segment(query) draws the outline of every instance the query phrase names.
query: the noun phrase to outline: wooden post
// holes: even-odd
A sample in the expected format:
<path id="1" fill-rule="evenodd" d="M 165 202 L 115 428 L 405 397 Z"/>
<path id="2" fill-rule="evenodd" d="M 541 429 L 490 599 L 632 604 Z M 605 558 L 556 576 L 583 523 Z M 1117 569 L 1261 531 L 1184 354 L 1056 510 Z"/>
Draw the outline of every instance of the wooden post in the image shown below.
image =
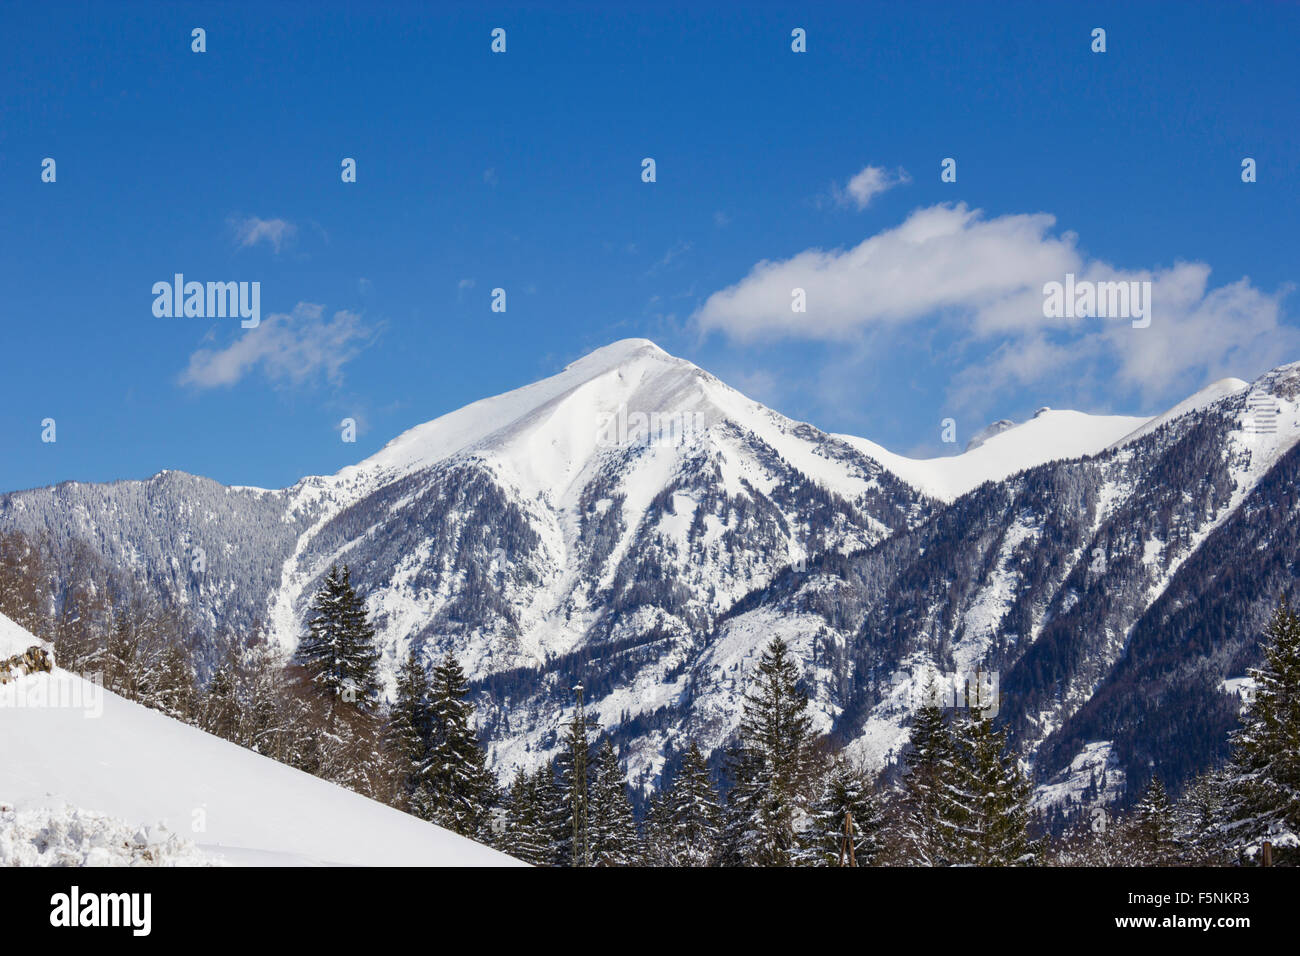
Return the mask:
<path id="1" fill-rule="evenodd" d="M 1269 867 L 1272 865 L 1272 848 L 1271 841 L 1264 841 L 1262 848 L 1262 866 Z"/>
<path id="2" fill-rule="evenodd" d="M 838 865 L 844 867 L 847 854 L 848 866 L 856 867 L 856 863 L 853 837 L 854 831 L 851 811 L 846 811 L 845 820 Z"/>

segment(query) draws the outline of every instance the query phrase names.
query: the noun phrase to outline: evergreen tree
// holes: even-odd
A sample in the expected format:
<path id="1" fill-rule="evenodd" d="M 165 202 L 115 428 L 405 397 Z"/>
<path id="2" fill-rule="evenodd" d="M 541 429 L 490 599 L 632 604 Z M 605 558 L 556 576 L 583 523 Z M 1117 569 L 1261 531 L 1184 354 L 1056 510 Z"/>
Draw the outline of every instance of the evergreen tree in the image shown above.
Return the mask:
<path id="1" fill-rule="evenodd" d="M 768 866 L 789 866 L 797 849 L 795 818 L 806 808 L 814 781 L 811 716 L 807 713 L 808 697 L 800 685 L 798 668 L 784 641 L 776 637 L 765 649 L 745 698 L 740 730 L 741 739 L 739 759 L 732 766 L 745 777 L 737 779 L 731 806 L 738 813 L 729 817 L 727 838 L 733 843 L 731 853 L 745 865 Z"/>
<path id="2" fill-rule="evenodd" d="M 547 811 L 539 796 L 538 777 L 530 777 L 520 768 L 516 773 L 507 794 L 505 805 L 505 822 L 500 844 L 502 851 L 522 861 L 539 866 L 552 864 L 552 845 L 545 828 Z M 549 774 L 549 766 L 542 770 Z"/>
<path id="3" fill-rule="evenodd" d="M 404 797 L 403 805 L 428 811 L 427 802 L 417 795 L 423 787 L 425 775 L 430 766 L 432 727 L 430 700 L 431 686 L 428 676 L 423 667 L 412 652 L 407 658 L 398 674 L 396 685 L 396 696 L 389 713 L 386 731 L 386 745 L 396 765 Z"/>
<path id="4" fill-rule="evenodd" d="M 1177 848 L 1174 837 L 1175 818 L 1174 811 L 1161 780 L 1153 776 L 1142 796 L 1129 814 L 1121 833 L 1127 864 L 1141 866 L 1169 866 L 1177 861 Z"/>
<path id="5" fill-rule="evenodd" d="M 145 675 L 140 688 L 139 702 L 178 720 L 189 721 L 194 714 L 198 703 L 197 677 L 189 653 L 176 638 L 168 639 L 158 656 L 156 663 Z"/>
<path id="6" fill-rule="evenodd" d="M 562 786 L 566 813 L 570 826 L 568 845 L 570 866 L 591 866 L 592 860 L 589 833 L 589 785 L 587 769 L 589 750 L 585 715 L 582 702 L 583 687 L 579 684 L 575 689 L 577 697 L 573 720 L 570 725 L 567 759 L 563 765 Z"/>
<path id="7" fill-rule="evenodd" d="M 941 813 L 946 818 L 940 829 L 950 834 L 957 861 L 984 866 L 1006 866 L 1022 864 L 1032 860 L 1036 849 L 1028 834 L 1032 788 L 1020 772 L 1012 755 L 1008 754 L 1004 734 L 994 729 L 991 718 L 978 716 L 973 711 L 959 721 L 963 736 L 958 773 Z"/>
<path id="8" fill-rule="evenodd" d="M 652 794 L 644 821 L 644 834 L 642 856 L 643 864 L 647 866 L 660 867 L 677 866 L 675 837 L 668 808 L 668 793 L 662 789 Z"/>
<path id="9" fill-rule="evenodd" d="M 564 761 L 558 759 L 539 769 L 534 778 L 535 799 L 540 815 L 539 828 L 550 848 L 548 864 L 555 866 L 568 866 L 572 864 L 573 822 L 572 812 L 566 789 L 559 784 L 566 773 Z"/>
<path id="10" fill-rule="evenodd" d="M 1262 666 L 1249 672 L 1255 683 L 1253 698 L 1243 712 L 1240 727 L 1232 736 L 1233 754 L 1228 771 L 1226 810 L 1228 820 L 1222 831 L 1225 839 L 1247 856 L 1255 857 L 1265 839 L 1274 843 L 1274 864 L 1283 865 L 1295 862 L 1296 850 L 1287 848 L 1300 836 L 1300 619 L 1283 599 L 1265 631 L 1267 641 Z"/>
<path id="11" fill-rule="evenodd" d="M 662 839 L 666 846 L 667 865 L 682 866 L 707 866 L 713 863 L 719 838 L 720 814 L 716 795 L 705 759 L 695 743 L 683 755 L 682 763 L 664 800 L 664 831 Z"/>
<path id="12" fill-rule="evenodd" d="M 238 663 L 237 650 L 233 644 L 227 650 L 222 663 L 218 666 L 201 698 L 197 715 L 198 726 L 212 734 L 237 743 L 236 729 L 238 725 L 240 705 L 238 698 Z"/>
<path id="13" fill-rule="evenodd" d="M 378 696 L 377 668 L 380 655 L 375 642 L 375 631 L 367 619 L 364 603 L 351 584 L 349 568 L 336 566 L 331 567 L 312 604 L 313 617 L 307 634 L 299 644 L 296 657 L 311 679 L 330 701 L 331 724 L 335 706 L 340 700 L 366 709 Z"/>
<path id="14" fill-rule="evenodd" d="M 833 759 L 823 781 L 820 796 L 811 809 L 808 825 L 801 835 L 799 862 L 806 865 L 825 866 L 851 865 L 846 845 L 846 817 L 851 820 L 852 832 L 853 866 L 871 866 L 883 850 L 883 809 L 864 773 L 840 756 Z"/>
<path id="15" fill-rule="evenodd" d="M 932 687 L 927 689 L 925 702 L 914 715 L 907 752 L 904 757 L 903 791 L 899 803 L 894 836 L 900 864 L 926 866 L 943 865 L 950 861 L 952 852 L 947 846 L 940 831 L 948 801 L 946 782 L 955 776 L 956 761 L 954 747 L 943 713 Z"/>
<path id="16" fill-rule="evenodd" d="M 750 847 L 756 836 L 755 824 L 758 814 L 757 808 L 760 795 L 763 764 L 761 756 L 755 751 L 742 745 L 738 745 L 729 749 L 726 755 L 726 770 L 731 784 L 722 813 L 722 824 L 715 858 L 718 866 L 735 867 L 751 865 Z"/>
<path id="17" fill-rule="evenodd" d="M 1228 849 L 1223 839 L 1222 826 L 1225 819 L 1227 790 L 1223 771 L 1211 770 L 1203 773 L 1192 782 L 1176 805 L 1174 815 L 1174 840 L 1179 861 L 1187 865 L 1204 866 L 1223 865 L 1229 862 Z"/>
<path id="18" fill-rule="evenodd" d="M 461 667 L 449 651 L 434 669 L 430 686 L 428 710 L 431 732 L 427 761 L 418 773 L 421 807 L 428 818 L 462 835 L 490 841 L 491 812 L 497 797 L 496 785 L 472 726 L 473 708 L 467 700 L 468 685 Z"/>
<path id="19" fill-rule="evenodd" d="M 598 753 L 589 806 L 588 831 L 592 864 L 596 866 L 630 866 L 639 863 L 640 851 L 634 815 L 628 798 L 626 781 L 617 755 L 611 742 L 606 738 Z"/>

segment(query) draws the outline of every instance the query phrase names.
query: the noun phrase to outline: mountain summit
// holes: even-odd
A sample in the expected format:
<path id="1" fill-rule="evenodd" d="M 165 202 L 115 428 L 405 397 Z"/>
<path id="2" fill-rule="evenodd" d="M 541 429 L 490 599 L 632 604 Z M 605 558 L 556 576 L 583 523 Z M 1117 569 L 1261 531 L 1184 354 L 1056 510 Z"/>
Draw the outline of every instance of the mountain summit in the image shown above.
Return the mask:
<path id="1" fill-rule="evenodd" d="M 1286 365 L 1253 383 L 1220 382 L 1154 419 L 1044 409 L 1024 423 L 998 428 L 961 455 L 918 461 L 787 418 L 643 338 L 599 348 L 545 380 L 472 404 L 406 431 L 361 463 L 275 491 L 233 487 L 178 472 L 104 485 L 68 484 L 0 496 L 0 529 L 48 535 L 70 579 L 92 558 L 129 574 L 188 608 L 199 644 L 217 634 L 264 634 L 294 647 L 322 576 L 335 561 L 348 564 L 379 633 L 387 681 L 408 653 L 427 663 L 452 650 L 472 679 L 491 762 L 502 775 L 555 753 L 573 684 L 583 683 L 596 722 L 617 741 L 633 782 L 648 787 L 689 742 L 717 749 L 735 733 L 749 669 L 771 636 L 784 636 L 802 664 L 818 727 L 878 764 L 897 751 L 926 674 L 999 673 L 1003 720 L 1032 758 L 1042 779 L 1069 769 L 1090 744 L 1105 740 L 1118 773 L 1163 763 L 1182 772 L 1215 756 L 1206 749 L 1235 711 L 1217 687 L 1249 666 L 1262 607 L 1293 574 L 1281 555 L 1294 534 L 1286 488 L 1297 479 L 1300 373 Z M 1127 675 L 1167 666 L 1181 674 L 1148 699 Z M 1250 568 L 1259 588 L 1226 590 L 1225 580 Z M 1171 722 L 1163 738 L 1141 728 L 1159 719 Z M 1190 708 L 1201 724 L 1171 715 L 1174 704 Z M 197 548 L 208 557 L 200 573 L 188 558 Z"/>

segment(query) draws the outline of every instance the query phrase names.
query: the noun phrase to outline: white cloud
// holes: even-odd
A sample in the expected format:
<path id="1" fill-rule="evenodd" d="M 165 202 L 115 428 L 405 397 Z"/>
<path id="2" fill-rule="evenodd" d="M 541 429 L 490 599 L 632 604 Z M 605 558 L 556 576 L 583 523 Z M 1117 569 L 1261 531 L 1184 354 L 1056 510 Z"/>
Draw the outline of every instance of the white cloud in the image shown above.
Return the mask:
<path id="1" fill-rule="evenodd" d="M 247 375 L 258 369 L 269 382 L 299 385 L 322 374 L 332 385 L 342 382 L 342 368 L 374 339 L 377 330 L 367 327 L 354 312 L 340 311 L 326 321 L 322 305 L 299 303 L 291 314 L 277 313 L 264 318 L 258 327 L 247 330 L 229 346 L 221 349 L 200 349 L 191 354 L 187 368 L 179 376 L 178 383 L 203 388 L 235 385 Z"/>
<path id="2" fill-rule="evenodd" d="M 901 167 L 894 173 L 880 167 L 868 165 L 851 178 L 844 189 L 835 189 L 836 200 L 842 204 L 854 204 L 858 210 L 865 209 L 874 197 L 898 185 L 910 182 L 911 176 Z"/>
<path id="3" fill-rule="evenodd" d="M 297 226 L 283 219 L 262 219 L 255 216 L 231 221 L 235 231 L 237 244 L 242 248 L 253 246 L 261 242 L 268 242 L 277 254 L 281 251 L 282 247 L 295 238 L 297 233 Z"/>
<path id="4" fill-rule="evenodd" d="M 1266 295 L 1245 279 L 1213 289 L 1209 285 L 1210 267 L 1203 263 L 1181 263 L 1157 269 L 1123 270 L 1081 254 L 1072 233 L 1054 233 L 1055 218 L 1048 214 L 985 216 L 960 204 L 917 209 L 899 226 L 883 231 L 848 249 L 808 249 L 784 260 L 762 260 L 740 281 L 711 295 L 692 317 L 702 332 L 718 331 L 740 342 L 804 339 L 858 343 L 879 333 L 941 329 L 945 342 L 983 356 L 954 375 L 949 393 L 965 402 L 1010 389 L 1068 380 L 1096 390 L 1103 382 L 1152 402 L 1183 394 L 1226 375 L 1249 377 L 1300 355 L 1300 332 L 1281 323 L 1281 300 L 1288 290 Z M 1043 283 L 1063 280 L 1067 272 L 1091 281 L 1151 281 L 1150 327 L 1134 329 L 1128 320 L 1043 317 Z M 792 289 L 805 289 L 807 312 L 792 312 Z"/>
<path id="5" fill-rule="evenodd" d="M 1079 260 L 1070 237 L 1058 239 L 1046 235 L 1055 222 L 1049 215 L 1017 215 L 988 220 L 963 205 L 942 205 L 916 211 L 903 224 L 875 235 L 849 250 L 806 250 L 784 261 L 761 260 L 743 280 L 710 296 L 695 316 L 705 331 L 722 331 L 736 339 L 795 337 L 833 340 L 850 338 L 866 327 L 908 322 L 953 307 L 990 308 L 1011 293 L 1037 287 L 1046 279 L 1076 268 Z M 792 312 L 792 289 L 806 290 L 807 313 Z"/>

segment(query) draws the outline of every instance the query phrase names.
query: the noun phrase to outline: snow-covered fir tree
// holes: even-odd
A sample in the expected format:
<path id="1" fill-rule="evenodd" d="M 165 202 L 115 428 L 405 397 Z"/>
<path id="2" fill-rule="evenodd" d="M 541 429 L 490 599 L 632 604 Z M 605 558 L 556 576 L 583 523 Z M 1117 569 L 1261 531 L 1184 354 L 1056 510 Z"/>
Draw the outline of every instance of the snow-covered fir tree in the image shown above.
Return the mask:
<path id="1" fill-rule="evenodd" d="M 943 711 L 930 687 L 923 704 L 914 715 L 907 749 L 904 755 L 903 789 L 897 801 L 891 836 L 896 863 L 903 865 L 930 866 L 944 865 L 951 861 L 951 851 L 941 835 L 941 823 L 948 799 L 946 783 L 956 777 L 956 763 L 953 745 Z"/>
<path id="2" fill-rule="evenodd" d="M 582 688 L 580 684 L 575 689 L 577 701 L 569 728 L 568 747 L 561 763 L 560 787 L 564 803 L 564 810 L 568 823 L 567 843 L 570 867 L 591 866 L 592 860 L 589 833 L 589 816 L 590 784 L 588 770 L 590 744 L 587 733 L 587 724 L 582 702 Z"/>
<path id="3" fill-rule="evenodd" d="M 954 722 L 959 734 L 956 767 L 940 809 L 940 831 L 948 840 L 954 861 L 983 866 L 1022 865 L 1033 861 L 1037 849 L 1029 834 L 1031 786 L 1020 772 L 1013 755 L 1008 753 L 1004 734 L 993 727 L 991 718 L 971 710 Z"/>
<path id="4" fill-rule="evenodd" d="M 1174 838 L 1178 858 L 1182 863 L 1199 866 L 1222 865 L 1230 862 L 1230 853 L 1221 828 L 1226 818 L 1227 793 L 1225 773 L 1220 769 L 1212 769 L 1201 774 L 1188 786 L 1174 809 Z"/>
<path id="5" fill-rule="evenodd" d="M 1138 801 L 1132 808 L 1124 821 L 1119 834 L 1126 864 L 1136 866 L 1168 866 L 1178 862 L 1178 849 L 1175 837 L 1175 810 L 1159 777 L 1153 775 Z"/>
<path id="6" fill-rule="evenodd" d="M 692 743 L 683 756 L 681 764 L 671 786 L 663 796 L 661 807 L 662 821 L 655 829 L 655 840 L 664 865 L 681 866 L 709 866 L 714 862 L 719 837 L 720 813 L 717 796 L 706 761 L 696 744 Z"/>
<path id="7" fill-rule="evenodd" d="M 573 826 L 573 814 L 566 787 L 560 782 L 566 779 L 566 754 L 561 754 L 557 759 L 537 770 L 533 778 L 533 787 L 539 814 L 539 829 L 542 837 L 550 847 L 548 863 L 554 866 L 568 866 L 572 864 Z"/>
<path id="8" fill-rule="evenodd" d="M 775 637 L 764 651 L 745 695 L 738 750 L 733 754 L 731 768 L 734 784 L 729 800 L 724 837 L 723 861 L 731 865 L 786 866 L 792 863 L 797 850 L 796 821 L 810 803 L 816 780 L 811 716 L 807 713 L 808 697 L 801 685 L 799 670 L 784 641 Z"/>
<path id="9" fill-rule="evenodd" d="M 646 866 L 661 867 L 677 866 L 673 833 L 667 803 L 667 790 L 659 789 L 651 795 L 643 823 L 642 863 Z"/>
<path id="10" fill-rule="evenodd" d="M 553 848 L 546 830 L 546 809 L 539 794 L 538 777 L 528 775 L 520 768 L 515 774 L 506 796 L 504 825 L 499 844 L 501 850 L 518 859 L 537 866 L 550 865 L 553 861 Z M 550 767 L 544 767 L 543 772 L 550 774 Z"/>
<path id="11" fill-rule="evenodd" d="M 1248 672 L 1254 683 L 1254 693 L 1241 717 L 1241 727 L 1232 736 L 1233 754 L 1227 772 L 1224 838 L 1248 858 L 1259 859 L 1263 841 L 1272 842 L 1275 865 L 1292 865 L 1300 856 L 1300 619 L 1283 599 L 1265 630 L 1264 663 Z"/>
<path id="12" fill-rule="evenodd" d="M 419 788 L 416 797 L 422 815 L 462 835 L 483 839 L 489 838 L 491 813 L 497 799 L 496 783 L 487 766 L 473 726 L 473 706 L 467 701 L 468 685 L 464 673 L 454 656 L 449 651 L 435 668 L 430 681 L 428 707 L 430 738 L 425 766 L 418 773 Z"/>
<path id="13" fill-rule="evenodd" d="M 606 738 L 598 751 L 590 793 L 588 812 L 588 837 L 592 866 L 631 866 L 639 863 L 641 855 L 635 818 L 628 796 L 626 780 L 617 754 L 610 740 Z"/>
<path id="14" fill-rule="evenodd" d="M 430 702 L 431 686 L 427 673 L 414 654 L 409 654 L 397 675 L 395 699 L 389 711 L 386 733 L 386 743 L 400 779 L 405 804 L 408 808 L 427 807 L 428 802 L 419 795 L 431 764 L 430 744 L 433 733 Z"/>
<path id="15" fill-rule="evenodd" d="M 824 777 L 819 797 L 811 809 L 808 822 L 801 834 L 798 861 L 803 865 L 826 866 L 852 865 L 872 866 L 883 849 L 884 814 L 881 802 L 875 793 L 867 775 L 841 754 L 831 760 Z M 852 839 L 845 837 L 851 824 Z"/>
<path id="16" fill-rule="evenodd" d="M 362 708 L 369 707 L 378 695 L 377 667 L 380 655 L 375 640 L 375 632 L 366 615 L 364 603 L 352 585 L 348 566 L 331 566 L 312 604 L 313 616 L 308 625 L 308 632 L 299 644 L 295 657 L 314 683 L 331 702 L 331 709 L 339 700 Z"/>

